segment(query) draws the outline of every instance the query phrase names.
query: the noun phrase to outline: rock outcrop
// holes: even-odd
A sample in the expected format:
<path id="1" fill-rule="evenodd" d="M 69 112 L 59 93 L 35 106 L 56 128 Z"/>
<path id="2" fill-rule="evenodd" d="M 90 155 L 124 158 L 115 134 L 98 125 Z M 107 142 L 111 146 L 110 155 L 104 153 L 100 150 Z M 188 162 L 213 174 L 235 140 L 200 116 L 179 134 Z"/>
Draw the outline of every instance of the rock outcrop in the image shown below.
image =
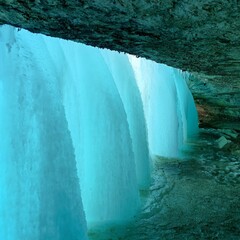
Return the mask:
<path id="1" fill-rule="evenodd" d="M 240 2 L 236 0 L 207 0 L 197 1 L 185 0 L 181 1 L 173 0 L 140 0 L 136 1 L 130 0 L 33 0 L 26 1 L 21 0 L 0 0 L 0 24 L 9 24 L 35 32 L 80 42 L 91 45 L 129 53 L 143 57 L 194 73 L 190 87 L 197 102 L 201 121 L 206 125 L 215 125 L 217 120 L 233 121 L 238 122 L 240 118 L 240 25 Z"/>

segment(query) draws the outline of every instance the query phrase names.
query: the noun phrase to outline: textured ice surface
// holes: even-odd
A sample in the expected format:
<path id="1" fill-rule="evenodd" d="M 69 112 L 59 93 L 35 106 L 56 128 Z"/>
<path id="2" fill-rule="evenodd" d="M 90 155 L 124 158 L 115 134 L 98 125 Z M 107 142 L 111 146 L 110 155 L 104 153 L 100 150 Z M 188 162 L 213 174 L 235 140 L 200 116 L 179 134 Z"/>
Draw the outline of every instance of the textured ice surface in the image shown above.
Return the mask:
<path id="1" fill-rule="evenodd" d="M 66 239 L 73 240 L 77 239 L 81 240 L 86 239 L 86 227 L 81 198 L 73 146 L 68 128 L 63 106 L 59 99 L 61 98 L 58 85 L 59 76 L 55 74 L 54 67 L 41 35 L 34 35 L 24 31 L 17 32 L 14 28 L 5 26 L 0 28 L 0 97 L 0 111 L 1 115 L 0 130 L 1 134 L 0 147 L 1 176 L 0 181 L 1 188 L 0 209 L 0 239 L 9 240 L 35 239 L 44 240 L 55 240 Z"/>
<path id="2" fill-rule="evenodd" d="M 179 136 L 179 148 L 181 149 L 182 146 L 187 142 L 189 138 L 191 138 L 195 137 L 198 133 L 198 116 L 193 97 L 188 87 L 184 78 L 184 77 L 188 78 L 187 74 L 184 75 L 180 70 L 174 69 L 173 70 L 174 77 L 177 93 L 177 102 L 178 110 L 179 128 L 178 132 Z"/>
<path id="3" fill-rule="evenodd" d="M 178 157 L 183 144 L 187 141 L 187 137 L 192 136 L 197 133 L 198 125 L 198 120 L 195 105 L 191 94 L 187 87 L 183 74 L 179 71 L 171 67 L 162 64 L 158 64 L 154 62 L 128 55 L 129 59 L 133 67 L 138 85 L 141 93 L 148 130 L 149 148 L 151 154 L 167 157 Z"/>
<path id="4" fill-rule="evenodd" d="M 169 157 L 177 156 L 187 140 L 197 132 L 197 115 L 193 100 L 182 74 L 172 68 L 141 59 L 130 57 L 131 63 L 126 55 L 90 47 L 81 44 L 35 34 L 4 25 L 0 30 L 0 165 L 0 239 L 9 240 L 67 240 L 86 240 L 86 225 L 120 223 L 132 219 L 139 209 L 139 190 L 149 186 L 150 174 L 149 147 L 152 154 Z"/>
<path id="5" fill-rule="evenodd" d="M 57 81 L 60 91 L 60 99 L 62 99 L 69 128 L 74 146 L 81 188 L 82 198 L 88 224 L 103 222 L 114 222 L 125 221 L 133 217 L 139 207 L 139 198 L 136 175 L 134 156 L 132 149 L 132 144 L 127 117 L 122 101 L 112 75 L 101 54 L 100 50 L 80 44 L 46 37 L 42 37 L 48 51 L 49 57 L 55 63 L 51 67 L 57 77 Z M 146 159 L 148 165 L 144 166 L 149 179 L 149 172 L 148 167 L 149 163 L 148 158 Z M 144 145 L 143 150 L 147 149 L 147 145 Z M 132 108 L 136 106 L 132 104 Z M 146 135 L 144 139 L 146 142 Z"/>
<path id="6" fill-rule="evenodd" d="M 145 120 L 143 109 L 143 106 L 139 90 L 137 85 L 132 67 L 130 63 L 126 54 L 121 53 L 113 52 L 109 50 L 102 50 L 101 52 L 113 77 L 123 102 L 124 106 L 126 112 L 133 146 L 133 150 L 135 159 L 136 166 L 136 170 L 139 188 L 143 189 L 149 186 L 150 178 L 150 171 L 149 156 L 147 136 Z"/>
<path id="7" fill-rule="evenodd" d="M 78 163 L 79 176 L 81 181 L 82 197 L 88 223 L 111 222 L 117 222 L 126 220 L 132 218 L 139 206 L 139 200 L 134 157 L 126 112 L 112 75 L 101 54 L 100 50 L 79 44 L 70 45 L 65 42 L 62 45 L 65 55 L 72 68 L 70 72 L 72 76 L 72 81 L 66 81 L 64 93 L 64 105 L 67 110 L 66 113 L 73 139 Z M 72 57 L 76 60 L 71 62 Z"/>

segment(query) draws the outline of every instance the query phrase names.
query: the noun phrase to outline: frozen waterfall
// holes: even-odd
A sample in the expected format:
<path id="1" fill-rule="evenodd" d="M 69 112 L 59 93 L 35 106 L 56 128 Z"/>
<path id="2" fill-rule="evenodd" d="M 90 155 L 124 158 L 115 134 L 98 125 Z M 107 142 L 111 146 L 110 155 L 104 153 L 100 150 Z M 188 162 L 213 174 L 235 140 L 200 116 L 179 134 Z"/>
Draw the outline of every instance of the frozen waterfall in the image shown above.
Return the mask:
<path id="1" fill-rule="evenodd" d="M 139 191 L 149 187 L 152 164 L 150 155 L 158 155 L 168 157 L 177 157 L 188 139 L 198 132 L 198 120 L 195 105 L 182 73 L 178 70 L 146 60 L 107 50 L 102 50 L 69 41 L 52 38 L 3 25 L 0 29 L 0 188 L 0 239 L 9 240 L 67 240 L 87 240 L 87 228 L 96 224 L 121 223 L 133 219 L 141 207 L 141 203 Z"/>
<path id="2" fill-rule="evenodd" d="M 167 157 L 179 157 L 182 148 L 189 138 L 196 136 L 198 132 L 198 117 L 193 98 L 186 84 L 183 74 L 178 70 L 162 64 L 158 64 L 152 61 L 134 57 L 129 55 L 129 59 L 133 67 L 135 73 L 136 81 L 139 87 L 141 93 L 147 125 L 148 132 L 149 146 L 150 154 Z"/>
<path id="3" fill-rule="evenodd" d="M 77 172 L 73 146 L 64 108 L 61 102 L 61 92 L 59 88 L 59 77 L 56 72 L 41 35 L 33 35 L 24 31 L 17 32 L 13 27 L 1 27 L 0 44 L 0 86 L 1 94 L 0 111 L 1 115 L 0 128 L 1 135 L 0 144 L 1 179 L 0 218 L 0 239 L 8 240 L 57 239 L 76 239 L 76 235 L 81 239 L 86 239 L 86 227 Z"/>

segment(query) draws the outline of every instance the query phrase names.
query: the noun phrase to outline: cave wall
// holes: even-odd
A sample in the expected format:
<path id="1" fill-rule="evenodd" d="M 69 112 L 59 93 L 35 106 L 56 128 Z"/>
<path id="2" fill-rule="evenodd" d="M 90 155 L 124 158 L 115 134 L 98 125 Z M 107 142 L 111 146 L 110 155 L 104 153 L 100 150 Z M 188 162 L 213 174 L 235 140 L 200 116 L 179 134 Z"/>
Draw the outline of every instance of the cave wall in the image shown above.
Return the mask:
<path id="1" fill-rule="evenodd" d="M 189 86 L 192 91 L 199 106 L 202 118 L 205 123 L 214 125 L 219 116 L 227 121 L 238 121 L 240 117 L 240 89 L 239 79 L 240 73 L 240 13 L 240 2 L 236 0 L 229 1 L 225 0 L 208 0 L 196 1 L 184 0 L 180 1 L 174 0 L 163 1 L 159 0 L 83 0 L 3 0 L 0 3 L 0 24 L 8 24 L 27 29 L 34 32 L 76 41 L 91 45 L 129 53 L 146 58 L 194 73 Z"/>

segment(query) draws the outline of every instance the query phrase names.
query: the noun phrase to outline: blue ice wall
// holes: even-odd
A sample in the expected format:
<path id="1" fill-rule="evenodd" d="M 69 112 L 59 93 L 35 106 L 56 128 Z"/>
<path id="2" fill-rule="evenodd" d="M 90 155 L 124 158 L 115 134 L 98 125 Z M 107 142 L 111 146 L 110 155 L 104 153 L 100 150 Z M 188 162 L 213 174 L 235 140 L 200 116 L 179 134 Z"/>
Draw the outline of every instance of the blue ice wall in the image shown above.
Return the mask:
<path id="1" fill-rule="evenodd" d="M 0 239 L 9 240 L 30 240 L 34 239 L 49 240 L 72 239 L 86 240 L 86 225 L 83 211 L 73 146 L 65 115 L 63 106 L 60 101 L 61 97 L 58 84 L 58 77 L 55 73 L 52 62 L 40 35 L 35 35 L 22 31 L 18 31 L 11 27 L 5 26 L 0 29 L 0 104 L 1 121 L 0 126 L 1 137 L 0 146 L 1 177 L 0 182 L 1 195 L 0 202 Z"/>
<path id="2" fill-rule="evenodd" d="M 129 58 L 135 73 L 136 80 L 140 90 L 144 108 L 148 130 L 149 148 L 151 154 L 167 157 L 179 157 L 182 149 L 187 142 L 188 138 L 192 137 L 197 134 L 198 128 L 198 120 L 197 113 L 193 98 L 186 84 L 186 82 L 181 71 L 175 69 L 162 64 L 158 64 L 154 62 L 132 56 L 129 56 Z"/>
<path id="3" fill-rule="evenodd" d="M 178 155 L 178 127 L 177 104 L 177 94 L 174 79 L 172 76 L 172 68 L 142 59 L 132 58 L 133 68 L 134 68 L 137 80 L 142 96 L 146 118 L 148 130 L 149 147 L 151 155 L 156 155 L 170 157 L 174 157 Z"/>
<path id="4" fill-rule="evenodd" d="M 178 131 L 179 149 L 184 148 L 185 143 L 187 143 L 188 139 L 195 138 L 198 133 L 198 116 L 197 112 L 192 95 L 187 85 L 185 80 L 184 75 L 180 70 L 174 69 L 173 70 L 173 75 L 175 82 L 177 93 L 177 97 L 178 101 L 177 102 L 178 114 L 179 126 Z M 187 78 L 187 74 L 185 77 Z"/>
<path id="5" fill-rule="evenodd" d="M 47 110 L 53 100 L 61 107 L 62 117 L 56 117 L 66 124 L 62 127 L 67 133 L 71 145 L 73 141 L 72 158 L 73 164 L 77 164 L 85 213 L 88 223 L 111 222 L 125 221 L 133 217 L 139 207 L 139 200 L 134 155 L 127 117 L 122 101 L 112 75 L 99 50 L 76 43 L 45 37 L 41 35 L 34 35 L 22 30 L 18 33 L 15 29 L 7 27 L 18 41 L 12 45 L 18 49 L 12 52 L 18 56 L 20 51 L 23 55 L 14 62 L 10 59 L 8 65 L 12 64 L 14 72 L 16 68 L 25 69 L 24 75 L 30 74 L 29 80 L 35 91 L 28 87 L 24 90 L 23 95 L 29 95 L 37 102 L 39 94 L 42 98 L 38 102 L 42 107 L 41 115 L 44 119 L 43 127 L 48 129 L 51 124 L 55 124 L 53 119 L 56 109 L 52 108 L 52 118 Z M 55 141 L 63 138 L 55 133 L 55 138 L 50 141 L 46 141 L 47 146 L 41 145 L 39 152 L 39 160 L 49 162 L 48 158 L 41 153 L 47 148 L 53 148 L 62 141 Z M 52 195 L 47 196 L 39 203 L 48 205 L 56 197 L 55 192 L 51 191 Z M 51 101 L 45 96 L 48 89 L 53 92 Z M 33 131 L 42 134 L 43 130 L 37 126 Z M 76 172 L 69 172 L 70 176 L 77 180 Z M 51 185 L 55 180 L 50 175 L 48 180 Z M 76 221 L 74 225 L 83 226 L 83 231 L 85 225 Z M 50 208 L 46 213 L 53 215 L 55 214 Z M 10 109 L 10 113 L 16 113 L 15 109 Z M 64 226 L 68 229 L 66 217 Z M 81 203 L 80 196 L 75 201 Z M 81 221 L 84 223 L 83 209 Z M 28 106 L 23 102 L 23 109 Z M 63 144 L 62 149 L 68 150 Z M 9 44 L 9 39 L 3 45 Z M 56 234 L 54 229 L 48 229 Z M 69 156 L 69 165 L 72 160 Z M 18 79 L 16 84 L 21 84 Z M 46 173 L 50 172 L 46 167 Z M 69 215 L 72 209 L 69 207 Z M 55 223 L 59 224 L 57 218 Z M 18 62 L 22 63 L 21 68 Z M 80 195 L 80 190 L 77 186 L 78 191 Z M 38 76 L 37 81 L 34 76 Z M 28 128 L 23 125 L 23 129 Z"/>
<path id="6" fill-rule="evenodd" d="M 135 163 L 132 148 L 132 140 L 130 135 L 126 112 L 113 78 L 113 76 L 101 54 L 100 50 L 71 42 L 43 37 L 45 43 L 51 57 L 55 63 L 55 75 L 60 76 L 57 81 L 61 87 L 61 96 L 65 108 L 65 112 L 74 145 L 82 194 L 83 203 L 88 224 L 108 222 L 116 222 L 125 221 L 133 217 L 139 207 L 139 197 L 137 184 Z M 145 168 L 148 170 L 149 160 Z M 149 181 L 149 171 L 147 176 Z M 144 148 L 147 149 L 147 143 Z"/>
<path id="7" fill-rule="evenodd" d="M 197 133 L 197 114 L 193 99 L 181 72 L 166 66 L 118 53 L 86 46 L 81 44 L 34 34 L 3 25 L 0 29 L 0 192 L 0 239 L 9 240 L 67 240 L 87 240 L 87 225 L 123 222 L 132 219 L 140 207 L 139 190 L 147 188 L 150 182 L 150 172 L 149 149 L 151 154 L 169 157 L 178 156 L 188 139 Z"/>
<path id="8" fill-rule="evenodd" d="M 132 141 L 133 149 L 135 159 L 136 169 L 138 184 L 140 189 L 145 189 L 149 186 L 150 180 L 150 169 L 148 145 L 147 135 L 144 112 L 143 111 L 143 106 L 140 94 L 135 78 L 133 70 L 126 54 L 115 52 L 108 50 L 101 50 L 101 53 L 104 58 L 109 69 L 113 77 L 120 95 L 123 102 L 124 106 L 126 112 Z"/>
<path id="9" fill-rule="evenodd" d="M 66 114 L 74 143 L 78 164 L 79 175 L 81 182 L 82 196 L 88 224 L 93 224 L 107 222 L 120 222 L 125 221 L 133 217 L 139 207 L 139 198 L 136 175 L 134 156 L 128 122 L 126 113 L 120 96 L 112 75 L 101 54 L 100 50 L 79 44 L 70 44 L 62 42 L 62 48 L 70 66 L 68 79 L 73 79 L 66 82 L 64 93 L 64 105 L 67 110 Z"/>

